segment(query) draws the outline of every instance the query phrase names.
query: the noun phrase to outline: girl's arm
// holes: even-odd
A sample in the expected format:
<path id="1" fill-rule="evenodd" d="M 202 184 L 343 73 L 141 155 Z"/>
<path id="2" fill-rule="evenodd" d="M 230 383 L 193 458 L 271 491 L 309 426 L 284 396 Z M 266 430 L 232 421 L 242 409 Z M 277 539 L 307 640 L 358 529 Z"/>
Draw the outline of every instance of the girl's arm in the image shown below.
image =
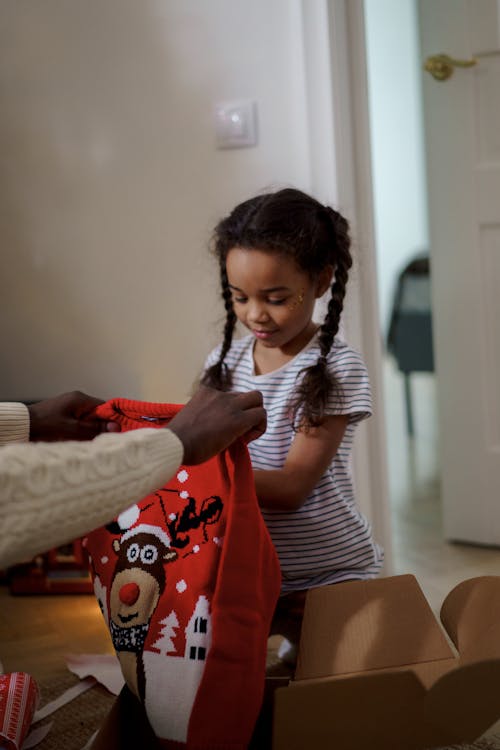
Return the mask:
<path id="1" fill-rule="evenodd" d="M 255 470 L 254 475 L 257 495 L 261 508 L 290 511 L 300 508 L 326 471 L 336 453 L 344 435 L 349 419 L 348 415 L 328 416 L 320 427 L 312 428 L 307 432 L 298 431 L 292 443 L 283 467 L 277 470 Z"/>

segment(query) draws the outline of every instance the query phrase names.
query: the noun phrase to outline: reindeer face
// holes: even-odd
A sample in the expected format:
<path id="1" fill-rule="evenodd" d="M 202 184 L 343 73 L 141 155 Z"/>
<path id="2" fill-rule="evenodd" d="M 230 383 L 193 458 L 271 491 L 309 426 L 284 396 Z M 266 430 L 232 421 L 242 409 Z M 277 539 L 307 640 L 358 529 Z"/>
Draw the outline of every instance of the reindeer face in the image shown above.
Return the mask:
<path id="1" fill-rule="evenodd" d="M 122 542 L 115 540 L 113 546 L 118 556 L 110 591 L 110 617 L 120 628 L 130 628 L 148 622 L 158 603 L 159 598 L 165 587 L 166 579 L 164 563 L 173 560 L 177 557 L 176 552 L 166 545 L 159 537 L 152 533 L 141 532 Z"/>

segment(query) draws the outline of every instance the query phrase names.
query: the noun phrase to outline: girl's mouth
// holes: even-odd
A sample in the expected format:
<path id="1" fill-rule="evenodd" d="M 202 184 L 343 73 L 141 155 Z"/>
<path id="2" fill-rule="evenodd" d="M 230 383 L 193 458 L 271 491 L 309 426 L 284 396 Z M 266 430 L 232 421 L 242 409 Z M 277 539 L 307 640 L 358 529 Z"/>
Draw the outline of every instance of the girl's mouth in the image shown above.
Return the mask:
<path id="1" fill-rule="evenodd" d="M 263 340 L 270 338 L 275 332 L 276 331 L 265 331 L 253 330 L 253 333 L 256 338 Z"/>

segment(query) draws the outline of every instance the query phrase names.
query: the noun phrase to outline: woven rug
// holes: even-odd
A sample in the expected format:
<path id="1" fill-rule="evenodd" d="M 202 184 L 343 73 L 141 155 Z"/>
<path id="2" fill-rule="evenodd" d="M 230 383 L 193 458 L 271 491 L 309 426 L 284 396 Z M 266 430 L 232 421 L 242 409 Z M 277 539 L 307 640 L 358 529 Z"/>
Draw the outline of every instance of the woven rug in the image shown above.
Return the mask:
<path id="1" fill-rule="evenodd" d="M 477 740 L 475 743 L 471 744 L 454 745 L 440 750 L 498 750 L 500 747 L 500 735 L 492 735 L 491 737 Z"/>
<path id="2" fill-rule="evenodd" d="M 100 725 L 110 709 L 115 697 L 99 684 L 97 684 L 49 716 L 32 726 L 36 727 L 53 722 L 51 730 L 42 742 L 36 746 L 37 750 L 81 750 Z M 40 708 L 58 697 L 67 689 L 80 682 L 79 678 L 68 671 L 64 671 L 47 681 L 38 681 L 41 695 Z"/>

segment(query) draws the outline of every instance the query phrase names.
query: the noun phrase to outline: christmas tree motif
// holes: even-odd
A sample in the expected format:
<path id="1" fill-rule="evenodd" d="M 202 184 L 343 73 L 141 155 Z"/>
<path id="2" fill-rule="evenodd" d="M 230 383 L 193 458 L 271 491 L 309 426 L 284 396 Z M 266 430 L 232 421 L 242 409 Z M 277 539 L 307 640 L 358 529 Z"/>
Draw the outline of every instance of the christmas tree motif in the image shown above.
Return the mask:
<path id="1" fill-rule="evenodd" d="M 210 604 L 206 596 L 200 595 L 185 629 L 186 639 L 186 647 L 184 655 L 163 652 L 159 654 L 156 650 L 160 643 L 165 643 L 164 648 L 171 649 L 175 629 L 179 625 L 174 611 L 161 622 L 165 625 L 160 637 L 154 645 L 155 651 L 145 649 L 143 656 L 146 677 L 145 704 L 146 712 L 151 725 L 158 737 L 179 742 L 186 742 L 191 713 L 199 686 L 205 669 L 206 659 L 211 643 L 211 627 Z M 168 702 L 160 698 L 166 695 L 170 696 Z"/>
<path id="2" fill-rule="evenodd" d="M 176 636 L 176 630 L 179 626 L 178 617 L 173 609 L 168 616 L 158 623 L 163 626 L 159 637 L 153 645 L 153 648 L 159 650 L 162 655 L 166 655 L 170 653 L 175 653 L 176 649 L 174 644 L 174 640 Z"/>

